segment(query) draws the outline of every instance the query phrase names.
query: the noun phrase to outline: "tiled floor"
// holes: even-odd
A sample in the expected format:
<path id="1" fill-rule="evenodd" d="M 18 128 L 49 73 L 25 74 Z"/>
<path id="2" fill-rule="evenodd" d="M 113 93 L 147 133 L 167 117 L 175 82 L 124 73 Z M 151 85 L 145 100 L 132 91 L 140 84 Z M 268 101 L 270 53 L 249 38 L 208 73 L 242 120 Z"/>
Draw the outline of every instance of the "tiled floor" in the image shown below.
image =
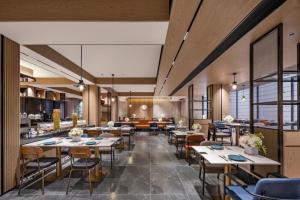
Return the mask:
<path id="1" fill-rule="evenodd" d="M 71 192 L 67 197 L 65 194 L 67 179 L 60 180 L 47 184 L 44 197 L 41 194 L 41 190 L 32 188 L 24 190 L 21 197 L 17 197 L 17 192 L 13 191 L 7 194 L 0 199 L 48 199 L 59 200 L 76 199 L 129 200 L 178 200 L 219 199 L 220 195 L 218 189 L 218 181 L 215 175 L 207 175 L 206 195 L 202 197 L 202 184 L 198 177 L 198 165 L 189 166 L 185 160 L 177 158 L 175 154 L 175 147 L 167 144 L 167 137 L 163 135 L 155 136 L 149 136 L 148 133 L 138 133 L 133 137 L 134 143 L 131 151 L 124 151 L 116 154 L 116 158 L 113 169 L 110 169 L 108 160 L 104 162 L 104 170 L 106 175 L 103 181 L 94 185 L 93 195 L 89 196 L 88 185 L 78 176 L 74 175 L 71 182 Z"/>

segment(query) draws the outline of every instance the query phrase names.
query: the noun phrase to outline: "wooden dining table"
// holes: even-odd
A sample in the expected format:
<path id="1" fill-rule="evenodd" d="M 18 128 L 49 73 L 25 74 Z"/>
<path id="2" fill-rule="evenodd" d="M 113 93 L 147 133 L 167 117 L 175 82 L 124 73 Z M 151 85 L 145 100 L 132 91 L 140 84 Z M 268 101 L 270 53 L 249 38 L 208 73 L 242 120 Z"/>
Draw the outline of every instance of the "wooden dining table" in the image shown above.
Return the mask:
<path id="1" fill-rule="evenodd" d="M 210 164 L 217 165 L 224 165 L 224 173 L 227 174 L 231 172 L 231 166 L 234 165 L 280 165 L 280 163 L 276 161 L 270 159 L 261 155 L 249 155 L 244 153 L 244 149 L 240 147 L 236 146 L 224 146 L 223 150 L 216 150 L 214 149 L 210 146 L 192 146 L 193 150 L 200 156 L 210 163 Z M 242 161 L 235 161 L 228 158 L 228 155 L 240 155 L 246 158 L 246 161 L 240 162 Z M 231 179 L 227 176 L 225 176 L 225 180 L 224 181 L 225 185 L 230 185 L 231 183 Z M 227 196 L 226 199 L 230 199 Z"/>
<path id="2" fill-rule="evenodd" d="M 55 148 L 56 150 L 56 156 L 59 160 L 59 161 L 56 165 L 56 171 L 57 177 L 60 177 L 62 174 L 61 150 L 61 148 L 66 147 L 66 148 L 77 147 L 90 147 L 95 149 L 95 157 L 100 157 L 100 150 L 98 149 L 105 148 L 110 148 L 111 150 L 111 169 L 113 165 L 113 149 L 114 145 L 122 138 L 118 137 L 100 138 L 98 140 L 94 138 L 81 138 L 81 141 L 77 142 L 73 142 L 72 139 L 59 137 L 53 137 L 55 138 L 51 138 L 23 145 L 25 147 L 32 147 L 51 148 Z M 101 176 L 100 172 L 99 165 L 97 165 L 93 179 L 100 180 Z M 88 144 L 86 143 L 91 141 L 95 141 L 97 143 L 93 144 Z"/>

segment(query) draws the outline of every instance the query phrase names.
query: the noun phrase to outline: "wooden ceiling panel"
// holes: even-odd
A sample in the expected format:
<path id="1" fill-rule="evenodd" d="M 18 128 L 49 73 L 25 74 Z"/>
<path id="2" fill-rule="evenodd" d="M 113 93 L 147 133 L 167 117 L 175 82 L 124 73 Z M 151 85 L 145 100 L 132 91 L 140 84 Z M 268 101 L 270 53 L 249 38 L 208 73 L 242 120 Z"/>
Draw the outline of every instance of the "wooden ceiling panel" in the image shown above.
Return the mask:
<path id="1" fill-rule="evenodd" d="M 211 0 L 207 1 L 203 1 L 202 5 L 200 9 L 189 34 L 189 36 L 185 42 L 168 79 L 164 87 L 165 94 L 170 94 L 194 68 L 206 58 L 210 52 L 212 52 L 216 47 L 254 8 L 260 1 L 258 0 L 222 0 L 224 1 L 216 0 Z"/>
<path id="2" fill-rule="evenodd" d="M 159 69 L 158 80 L 157 84 L 159 89 L 160 88 L 165 79 L 166 76 L 170 68 L 176 54 L 185 35 L 189 25 L 200 2 L 200 0 L 190 0 L 186 1 L 178 0 L 174 0 L 172 6 L 169 25 L 165 44 L 163 50 Z"/>
<path id="3" fill-rule="evenodd" d="M 177 92 L 176 95 L 181 95 L 187 89 L 187 85 L 194 84 L 204 93 L 207 85 L 220 83 L 225 84 L 230 84 L 233 80 L 232 72 L 237 72 L 237 83 L 244 83 L 249 81 L 249 67 L 250 43 L 254 41 L 262 35 L 280 23 L 283 23 L 283 64 L 284 68 L 296 65 L 297 62 L 296 47 L 300 40 L 300 21 L 298 20 L 300 17 L 300 1 L 296 0 L 289 0 L 249 32 L 229 49 L 221 56 L 199 74 L 184 87 Z M 288 35 L 293 32 L 293 37 Z"/>
<path id="4" fill-rule="evenodd" d="M 0 3 L 1 12 L 0 13 L 0 21 L 167 21 L 169 18 L 169 0 L 115 0 L 73 0 L 69 1 L 59 0 L 42 0 L 44 1 L 36 0 L 2 0 Z"/>

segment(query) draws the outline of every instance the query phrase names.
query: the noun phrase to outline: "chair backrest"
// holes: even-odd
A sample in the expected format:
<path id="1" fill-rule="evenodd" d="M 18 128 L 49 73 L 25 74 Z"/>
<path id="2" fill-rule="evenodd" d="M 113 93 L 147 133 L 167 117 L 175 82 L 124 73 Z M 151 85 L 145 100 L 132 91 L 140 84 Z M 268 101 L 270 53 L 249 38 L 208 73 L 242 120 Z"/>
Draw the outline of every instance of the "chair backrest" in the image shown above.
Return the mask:
<path id="1" fill-rule="evenodd" d="M 186 144 L 188 145 L 199 146 L 201 142 L 205 141 L 205 137 L 202 135 L 192 134 L 194 135 L 187 135 L 186 140 Z"/>
<path id="2" fill-rule="evenodd" d="M 217 145 L 221 145 L 222 143 L 221 142 L 213 141 L 204 141 L 200 143 L 200 146 L 204 146 Z"/>
<path id="3" fill-rule="evenodd" d="M 114 125 L 114 127 L 121 127 L 122 125 L 123 124 L 119 122 L 115 122 Z"/>
<path id="4" fill-rule="evenodd" d="M 156 123 L 150 123 L 150 127 L 154 128 L 158 127 L 158 123 L 154 122 Z"/>
<path id="5" fill-rule="evenodd" d="M 22 160 L 23 159 L 27 159 L 31 160 L 33 159 L 37 159 L 43 156 L 43 152 L 44 152 L 42 148 L 38 147 L 27 147 L 21 146 L 20 151 Z"/>
<path id="6" fill-rule="evenodd" d="M 258 181 L 255 187 L 255 191 L 253 191 L 257 194 L 280 199 L 300 199 L 300 178 L 263 178 Z"/>
<path id="7" fill-rule="evenodd" d="M 219 122 L 214 122 L 215 128 L 220 129 L 225 129 L 226 127 L 224 122 L 223 122 L 217 121 Z"/>
<path id="8" fill-rule="evenodd" d="M 115 137 L 120 137 L 122 134 L 121 130 L 119 129 L 115 130 L 111 130 L 111 134 Z"/>
<path id="9" fill-rule="evenodd" d="M 100 135 L 101 134 L 101 130 L 96 130 L 93 129 L 89 130 L 84 130 L 84 133 L 87 134 L 88 137 L 96 137 Z"/>
<path id="10" fill-rule="evenodd" d="M 80 136 L 83 138 L 88 138 L 88 134 L 85 133 Z"/>
<path id="11" fill-rule="evenodd" d="M 101 137 L 106 138 L 110 137 L 114 137 L 115 136 L 111 133 L 103 133 L 102 132 Z"/>
<path id="12" fill-rule="evenodd" d="M 89 158 L 91 155 L 91 150 L 87 147 L 73 147 L 69 149 L 69 155 L 73 158 Z"/>

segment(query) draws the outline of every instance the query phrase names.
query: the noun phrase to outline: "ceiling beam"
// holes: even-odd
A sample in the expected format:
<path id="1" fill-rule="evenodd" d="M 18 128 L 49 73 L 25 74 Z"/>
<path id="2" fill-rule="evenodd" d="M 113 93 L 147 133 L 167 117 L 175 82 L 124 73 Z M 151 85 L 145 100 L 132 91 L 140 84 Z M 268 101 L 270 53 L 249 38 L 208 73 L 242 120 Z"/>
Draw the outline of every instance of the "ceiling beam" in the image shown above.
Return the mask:
<path id="1" fill-rule="evenodd" d="M 145 77 L 131 78 L 126 77 L 122 78 L 114 78 L 114 84 L 122 85 L 126 84 L 134 84 L 151 85 L 155 85 L 156 83 L 156 77 Z M 96 79 L 96 84 L 112 84 L 112 77 L 107 77 L 99 78 L 101 77 L 97 78 Z"/>
<path id="2" fill-rule="evenodd" d="M 42 1 L 36 0 L 2 0 L 0 3 L 1 10 L 0 15 L 0 21 L 169 21 L 169 0 L 125 0 L 79 0 L 73 1 L 51 0 L 46 0 Z"/>
<path id="3" fill-rule="evenodd" d="M 35 52 L 52 61 L 60 65 L 70 71 L 78 75 L 79 77 L 81 74 L 81 70 L 80 66 L 77 65 L 68 59 L 64 56 L 53 49 L 47 45 L 25 45 L 26 47 Z M 95 83 L 96 78 L 85 70 L 83 70 L 83 78 L 84 78 L 93 83 Z"/>
<path id="4" fill-rule="evenodd" d="M 154 92 L 131 92 L 131 96 L 154 96 Z M 130 92 L 118 92 L 118 96 L 130 96 Z"/>
<path id="5" fill-rule="evenodd" d="M 60 91 L 64 93 L 67 93 L 79 96 L 82 96 L 82 93 L 78 91 L 65 87 L 48 87 L 51 89 Z"/>
<path id="6" fill-rule="evenodd" d="M 60 77 L 58 78 L 52 77 L 50 78 L 36 78 L 36 81 L 32 83 L 34 84 L 49 85 L 71 85 L 75 84 L 75 82 L 66 78 L 62 78 Z"/>

